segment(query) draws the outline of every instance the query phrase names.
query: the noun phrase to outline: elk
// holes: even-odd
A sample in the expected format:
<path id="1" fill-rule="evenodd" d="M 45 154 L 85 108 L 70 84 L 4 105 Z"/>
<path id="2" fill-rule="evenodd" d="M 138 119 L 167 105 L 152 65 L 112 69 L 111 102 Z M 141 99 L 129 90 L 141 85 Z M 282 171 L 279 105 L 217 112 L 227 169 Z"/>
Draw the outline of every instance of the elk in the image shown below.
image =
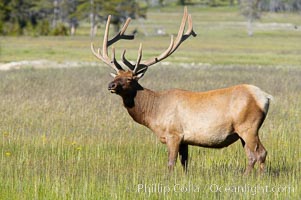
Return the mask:
<path id="1" fill-rule="evenodd" d="M 122 65 L 115 58 L 115 50 L 113 46 L 111 59 L 108 55 L 108 47 L 121 39 L 130 40 L 134 39 L 134 36 L 124 34 L 130 22 L 130 18 L 126 20 L 125 24 L 115 37 L 108 40 L 110 20 L 111 16 L 108 15 L 101 52 L 99 47 L 97 51 L 91 41 L 91 49 L 94 56 L 114 69 L 117 73 L 111 73 L 114 79 L 108 86 L 109 91 L 118 95 L 122 98 L 124 106 L 134 121 L 147 127 L 153 131 L 162 143 L 167 145 L 168 151 L 168 167 L 169 171 L 173 171 L 174 166 L 179 154 L 181 163 L 185 172 L 187 172 L 188 162 L 188 145 L 212 148 L 221 148 L 226 147 L 240 139 L 248 159 L 248 164 L 244 174 L 250 173 L 257 161 L 259 164 L 259 171 L 263 172 L 267 152 L 259 139 L 258 132 L 267 114 L 271 96 L 255 86 L 245 84 L 204 92 L 194 92 L 178 89 L 157 92 L 143 87 L 138 82 L 150 66 L 161 61 L 169 56 L 176 51 L 180 44 L 190 36 L 196 36 L 192 26 L 192 19 L 185 8 L 181 24 L 176 39 L 171 36 L 171 40 L 168 48 L 158 56 L 142 62 L 142 45 L 140 44 L 137 60 L 135 63 L 126 59 L 124 50 L 121 57 Z M 187 20 L 189 24 L 185 33 L 184 33 Z M 130 70 L 124 70 L 122 66 L 127 66 Z"/>

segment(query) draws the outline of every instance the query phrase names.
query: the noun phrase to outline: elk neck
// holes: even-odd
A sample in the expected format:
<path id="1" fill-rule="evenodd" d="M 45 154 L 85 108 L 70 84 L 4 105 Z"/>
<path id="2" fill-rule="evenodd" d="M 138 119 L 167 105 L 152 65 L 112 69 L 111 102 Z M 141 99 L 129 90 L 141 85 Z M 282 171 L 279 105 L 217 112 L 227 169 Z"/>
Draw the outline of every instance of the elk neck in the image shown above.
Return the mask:
<path id="1" fill-rule="evenodd" d="M 132 94 L 130 95 L 122 95 L 123 103 L 129 114 L 136 122 L 145 126 L 148 127 L 151 119 L 155 117 L 156 111 L 155 106 L 156 108 L 156 104 L 158 101 L 158 97 L 157 93 L 141 86 L 141 87 Z"/>

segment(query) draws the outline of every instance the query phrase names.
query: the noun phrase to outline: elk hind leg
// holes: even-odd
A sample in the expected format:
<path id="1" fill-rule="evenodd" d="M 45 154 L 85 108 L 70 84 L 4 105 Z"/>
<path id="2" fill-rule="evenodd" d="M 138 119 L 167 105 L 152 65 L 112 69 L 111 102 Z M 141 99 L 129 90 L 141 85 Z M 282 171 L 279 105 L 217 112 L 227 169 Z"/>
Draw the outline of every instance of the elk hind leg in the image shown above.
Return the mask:
<path id="1" fill-rule="evenodd" d="M 245 174 L 246 175 L 250 173 L 254 167 L 255 164 L 258 160 L 259 166 L 260 173 L 264 171 L 264 163 L 266 158 L 267 152 L 261 143 L 258 136 L 258 131 L 253 131 L 255 132 L 249 132 L 241 137 L 242 143 L 246 153 L 248 160 L 248 165 L 246 169 Z"/>
<path id="2" fill-rule="evenodd" d="M 258 145 L 256 151 L 257 160 L 259 165 L 259 172 L 262 173 L 264 172 L 265 166 L 265 162 L 267 154 L 267 152 L 262 144 L 259 139 L 258 137 Z"/>
<path id="3" fill-rule="evenodd" d="M 248 161 L 248 164 L 244 173 L 244 175 L 248 175 L 252 171 L 257 160 L 255 152 L 252 150 L 252 146 L 248 145 L 245 141 L 246 140 L 241 139 L 243 146 L 245 150 Z"/>

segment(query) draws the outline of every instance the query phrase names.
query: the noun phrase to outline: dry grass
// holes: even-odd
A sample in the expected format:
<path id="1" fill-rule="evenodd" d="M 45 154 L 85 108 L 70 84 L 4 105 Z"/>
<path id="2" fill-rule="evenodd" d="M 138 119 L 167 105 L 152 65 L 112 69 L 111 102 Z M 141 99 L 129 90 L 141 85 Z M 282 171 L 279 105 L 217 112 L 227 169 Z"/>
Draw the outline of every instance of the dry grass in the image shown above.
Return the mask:
<path id="1" fill-rule="evenodd" d="M 265 175 L 261 177 L 254 174 L 248 178 L 241 176 L 246 164 L 245 154 L 239 142 L 223 150 L 216 150 L 194 147 L 190 147 L 190 159 L 189 174 L 184 176 L 178 164 L 174 176 L 168 177 L 166 168 L 167 156 L 166 149 L 149 130 L 133 122 L 123 108 L 120 98 L 105 91 L 109 78 L 106 68 L 88 67 L 69 69 L 24 70 L 1 72 L 0 99 L 1 97 L 0 111 L 1 154 L 0 161 L 2 168 L 0 175 L 0 199 L 144 199 L 149 196 L 151 199 L 200 198 L 216 199 L 221 198 L 258 198 L 271 199 L 296 198 L 300 196 L 299 183 L 300 185 L 300 110 L 301 84 L 299 79 L 301 72 L 299 68 L 243 67 L 197 67 L 189 69 L 177 66 L 158 66 L 149 71 L 141 83 L 146 87 L 158 90 L 176 87 L 194 90 L 205 90 L 243 83 L 255 84 L 275 96 L 269 115 L 260 133 L 263 143 L 268 151 L 267 168 Z M 145 184 L 146 189 L 139 189 L 141 184 Z M 163 188 L 172 190 L 163 194 Z M 243 187 L 244 191 L 231 191 Z M 217 192 L 217 186 L 222 187 L 221 192 Z"/>

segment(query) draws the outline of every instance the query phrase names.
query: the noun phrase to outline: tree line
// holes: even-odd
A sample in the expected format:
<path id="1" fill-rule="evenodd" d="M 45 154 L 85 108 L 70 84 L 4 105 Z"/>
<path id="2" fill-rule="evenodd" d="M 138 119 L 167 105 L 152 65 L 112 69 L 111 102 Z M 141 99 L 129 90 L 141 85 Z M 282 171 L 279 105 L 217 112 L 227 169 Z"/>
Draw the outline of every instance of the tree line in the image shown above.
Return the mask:
<path id="1" fill-rule="evenodd" d="M 112 24 L 118 26 L 128 17 L 135 18 L 144 16 L 146 12 L 146 7 L 134 0 L 34 0 L 36 1 L 28 0 L 1 0 L 0 5 L 0 35 L 27 35 L 31 34 L 40 35 L 63 35 L 74 34 L 80 22 L 86 22 L 91 24 L 91 33 L 92 35 L 97 24 L 105 20 L 108 14 L 113 14 Z"/>
<path id="2" fill-rule="evenodd" d="M 301 0 L 33 0 L 0 0 L 0 35 L 74 35 L 77 27 L 82 23 L 89 23 L 91 28 L 90 34 L 93 35 L 98 24 L 106 20 L 107 14 L 113 14 L 112 22 L 118 30 L 119 25 L 122 24 L 127 17 L 136 18 L 146 18 L 146 15 L 148 7 L 161 6 L 195 4 L 206 6 L 233 6 L 237 5 L 242 9 L 242 14 L 248 17 L 252 16 L 256 19 L 257 11 L 265 11 L 279 12 L 288 11 L 301 11 Z"/>

